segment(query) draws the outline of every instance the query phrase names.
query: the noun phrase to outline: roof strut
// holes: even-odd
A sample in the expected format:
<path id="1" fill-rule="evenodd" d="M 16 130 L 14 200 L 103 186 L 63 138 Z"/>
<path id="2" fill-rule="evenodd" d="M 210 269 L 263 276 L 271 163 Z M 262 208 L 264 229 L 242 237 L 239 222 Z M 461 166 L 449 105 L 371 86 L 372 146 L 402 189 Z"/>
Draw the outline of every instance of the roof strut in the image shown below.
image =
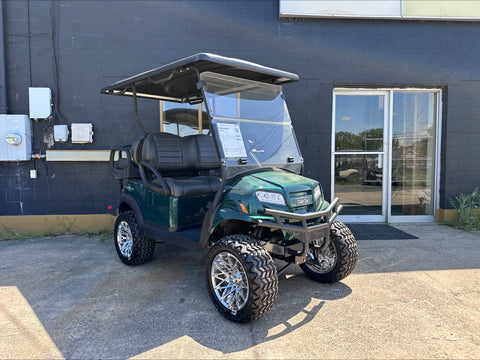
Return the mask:
<path id="1" fill-rule="evenodd" d="M 140 127 L 143 132 L 144 135 L 147 135 L 147 133 L 142 123 L 139 118 L 138 111 L 138 106 L 136 93 L 136 89 L 135 84 L 132 84 L 132 90 L 134 103 L 135 119 L 137 123 Z"/>

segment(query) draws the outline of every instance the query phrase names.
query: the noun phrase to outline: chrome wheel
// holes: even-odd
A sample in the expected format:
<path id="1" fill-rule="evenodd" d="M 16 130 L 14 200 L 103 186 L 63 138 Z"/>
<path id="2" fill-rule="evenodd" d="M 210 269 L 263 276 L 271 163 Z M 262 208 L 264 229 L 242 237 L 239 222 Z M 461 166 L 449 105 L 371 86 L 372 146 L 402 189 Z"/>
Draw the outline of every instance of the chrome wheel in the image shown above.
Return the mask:
<path id="1" fill-rule="evenodd" d="M 308 268 L 316 273 L 321 274 L 329 273 L 336 266 L 337 262 L 337 254 L 335 246 L 332 241 L 331 241 L 328 247 L 325 251 L 321 252 L 317 250 L 312 250 L 307 253 L 307 260 L 305 264 Z"/>
<path id="2" fill-rule="evenodd" d="M 339 221 L 335 220 L 331 226 L 330 233 L 330 242 L 325 251 L 320 251 L 321 247 L 317 248 L 311 247 L 305 263 L 299 265 L 310 279 L 323 283 L 333 283 L 341 280 L 348 276 L 353 270 L 356 264 L 358 257 L 358 251 L 355 238 L 349 228 Z"/>
<path id="3" fill-rule="evenodd" d="M 127 221 L 121 221 L 118 226 L 116 240 L 117 240 L 118 248 L 120 252 L 125 258 L 130 259 L 132 254 L 133 244 L 133 238 L 130 226 Z"/>
<path id="4" fill-rule="evenodd" d="M 115 222 L 114 231 L 114 243 L 117 254 L 123 263 L 130 266 L 134 266 L 144 264 L 152 258 L 155 247 L 155 240 L 147 236 L 137 222 L 135 215 L 132 211 L 125 211 L 120 213 Z"/>
<path id="5" fill-rule="evenodd" d="M 249 297 L 249 290 L 247 274 L 244 267 L 237 257 L 228 252 L 222 252 L 217 254 L 212 263 L 210 274 L 214 293 L 220 303 L 234 315 L 246 305 Z"/>

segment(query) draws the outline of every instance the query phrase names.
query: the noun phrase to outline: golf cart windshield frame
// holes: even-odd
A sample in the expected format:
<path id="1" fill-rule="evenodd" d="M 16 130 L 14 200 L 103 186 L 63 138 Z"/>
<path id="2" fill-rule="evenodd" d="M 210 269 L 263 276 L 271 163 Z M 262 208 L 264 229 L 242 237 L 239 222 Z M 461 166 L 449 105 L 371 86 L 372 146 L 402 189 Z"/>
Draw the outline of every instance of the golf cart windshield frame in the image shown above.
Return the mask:
<path id="1" fill-rule="evenodd" d="M 211 120 L 211 129 L 215 137 L 225 171 L 225 178 L 231 178 L 241 173 L 263 168 L 281 168 L 299 174 L 302 170 L 303 161 L 293 129 L 281 86 L 270 84 L 208 72 L 200 73 L 200 84 L 204 93 L 205 104 Z"/>

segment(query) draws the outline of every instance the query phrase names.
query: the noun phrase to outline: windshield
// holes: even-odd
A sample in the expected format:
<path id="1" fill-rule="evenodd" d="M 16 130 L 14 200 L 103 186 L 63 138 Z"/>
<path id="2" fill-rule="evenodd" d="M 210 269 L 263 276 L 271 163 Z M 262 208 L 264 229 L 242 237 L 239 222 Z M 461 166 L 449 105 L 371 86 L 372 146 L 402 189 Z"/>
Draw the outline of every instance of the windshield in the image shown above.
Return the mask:
<path id="1" fill-rule="evenodd" d="M 248 171 L 261 167 L 275 167 L 284 168 L 300 174 L 302 164 L 302 160 L 282 91 L 281 86 L 269 84 L 207 72 L 200 75 L 204 85 L 204 89 L 208 110 L 212 118 L 212 129 L 216 137 L 224 164 L 227 166 L 227 177 L 231 177 L 241 172 Z"/>

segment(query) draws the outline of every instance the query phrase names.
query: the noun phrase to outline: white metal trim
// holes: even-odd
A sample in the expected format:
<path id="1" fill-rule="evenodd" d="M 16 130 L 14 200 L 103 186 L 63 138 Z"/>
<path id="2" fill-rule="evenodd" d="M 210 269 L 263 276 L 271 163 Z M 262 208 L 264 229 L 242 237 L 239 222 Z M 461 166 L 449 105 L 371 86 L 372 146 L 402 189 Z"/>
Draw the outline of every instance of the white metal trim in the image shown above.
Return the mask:
<path id="1" fill-rule="evenodd" d="M 362 151 L 356 152 L 348 151 L 342 152 L 344 151 L 334 151 L 334 154 L 337 155 L 385 155 L 385 152 L 374 152 Z"/>
<path id="2" fill-rule="evenodd" d="M 339 93 L 339 92 L 346 95 L 359 95 L 357 91 L 364 91 L 370 93 L 370 92 L 374 94 L 379 93 L 392 91 L 397 92 L 441 92 L 441 88 L 423 88 L 401 87 L 387 87 L 381 88 L 383 87 L 371 88 L 353 87 L 351 88 L 340 87 L 334 89 L 334 92 Z"/>
<path id="3" fill-rule="evenodd" d="M 401 18 L 403 20 L 422 20 L 443 21 L 480 21 L 480 17 L 448 17 L 428 16 L 420 16 L 406 15 Z"/>
<path id="4" fill-rule="evenodd" d="M 46 161 L 70 161 L 74 162 L 79 161 L 99 161 L 108 162 L 110 157 L 110 150 L 46 150 Z M 116 161 L 118 158 L 118 154 L 116 154 L 115 159 Z"/>
<path id="5" fill-rule="evenodd" d="M 336 129 L 335 129 L 336 107 L 336 94 L 334 89 L 332 100 L 332 120 L 331 143 L 331 183 L 330 181 L 331 187 L 331 192 L 330 190 L 331 197 L 330 201 L 334 201 L 335 185 L 335 133 Z"/>
<path id="6" fill-rule="evenodd" d="M 385 223 L 385 218 L 381 215 L 338 215 L 337 219 L 345 223 L 357 223 L 361 222 L 366 223 Z"/>
<path id="7" fill-rule="evenodd" d="M 307 18 L 332 18 L 349 20 L 352 19 L 363 19 L 386 20 L 393 20 L 426 21 L 460 21 L 458 22 L 467 21 L 480 21 L 480 17 L 452 17 L 416 16 L 407 15 L 401 16 L 377 16 L 371 15 L 367 16 L 353 15 L 334 15 L 332 14 L 324 15 L 297 13 L 292 12 L 290 13 L 280 13 L 280 18 L 294 18 L 298 17 Z"/>
<path id="8" fill-rule="evenodd" d="M 333 92 L 337 95 L 348 95 L 352 96 L 379 95 L 385 95 L 389 90 L 390 89 L 374 88 L 370 89 L 366 88 L 335 88 Z M 364 93 L 360 94 L 359 95 L 359 91 L 361 91 Z"/>
<path id="9" fill-rule="evenodd" d="M 387 190 L 388 190 L 388 184 L 391 181 L 385 181 L 385 179 L 389 180 L 390 178 L 388 171 L 389 164 L 388 159 L 390 139 L 389 134 L 391 119 L 390 117 L 391 113 L 390 109 L 392 108 L 390 101 L 391 91 L 389 92 L 385 92 L 384 99 L 384 119 L 383 142 L 383 149 L 384 153 L 382 161 L 383 161 L 382 176 L 382 210 L 383 222 L 388 221 L 388 210 L 389 206 Z"/>
<path id="10" fill-rule="evenodd" d="M 320 13 L 313 13 L 289 11 L 283 10 L 281 5 L 282 3 L 280 0 L 279 14 L 279 18 L 290 18 L 294 17 L 313 18 L 322 18 L 327 19 L 332 18 L 349 20 L 354 19 L 372 19 L 377 20 L 381 19 L 398 21 L 398 20 L 421 21 L 421 20 L 432 21 L 480 21 L 480 17 L 470 16 L 439 16 L 417 15 L 404 15 L 402 7 L 400 15 L 373 15 L 351 14 L 342 14 Z"/>
<path id="11" fill-rule="evenodd" d="M 434 205 L 434 216 L 436 216 L 437 210 L 440 206 L 440 181 L 442 173 L 441 172 L 441 151 L 442 143 L 441 145 L 442 133 L 442 125 L 443 121 L 442 117 L 443 101 L 443 93 L 440 88 L 437 93 L 437 126 L 436 130 L 435 163 L 435 188 L 436 186 Z"/>
<path id="12" fill-rule="evenodd" d="M 391 182 L 392 174 L 392 162 L 393 140 L 393 102 L 394 90 L 389 90 L 389 110 L 388 129 L 387 127 L 388 134 L 388 138 L 387 165 L 388 181 L 386 181 L 387 185 L 386 194 L 387 199 L 386 210 L 386 222 L 389 223 L 391 222 L 392 187 L 392 180 Z"/>

